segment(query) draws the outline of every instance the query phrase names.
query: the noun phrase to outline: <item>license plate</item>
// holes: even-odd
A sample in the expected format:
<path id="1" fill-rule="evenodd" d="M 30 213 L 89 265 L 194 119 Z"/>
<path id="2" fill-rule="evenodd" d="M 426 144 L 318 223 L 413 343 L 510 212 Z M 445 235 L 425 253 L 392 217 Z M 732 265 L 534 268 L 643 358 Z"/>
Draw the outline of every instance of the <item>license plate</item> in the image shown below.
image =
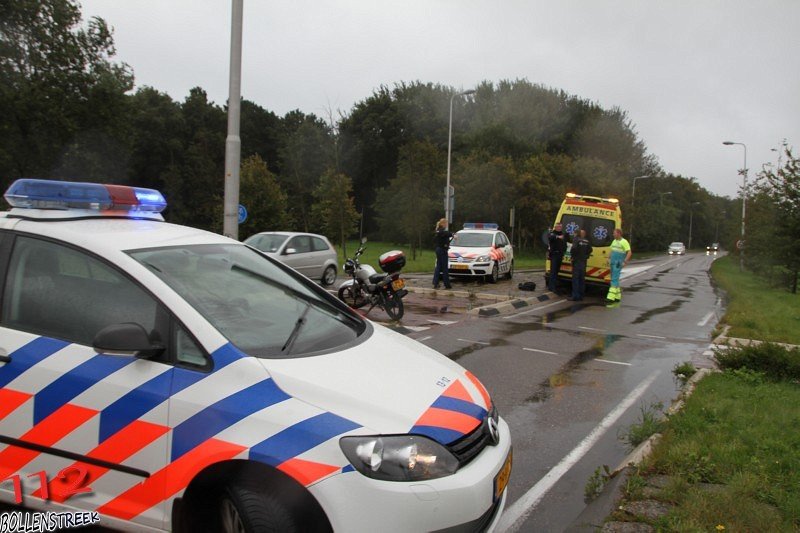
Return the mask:
<path id="1" fill-rule="evenodd" d="M 501 496 L 509 481 L 512 469 L 512 458 L 513 452 L 510 450 L 502 468 L 495 477 L 494 482 L 494 501 L 497 501 Z"/>
<path id="2" fill-rule="evenodd" d="M 456 270 L 466 270 L 470 267 L 468 265 L 462 264 L 454 264 L 450 267 Z"/>
<path id="3" fill-rule="evenodd" d="M 392 282 L 392 286 L 393 290 L 397 291 L 405 287 L 405 283 L 403 279 L 397 279 Z"/>

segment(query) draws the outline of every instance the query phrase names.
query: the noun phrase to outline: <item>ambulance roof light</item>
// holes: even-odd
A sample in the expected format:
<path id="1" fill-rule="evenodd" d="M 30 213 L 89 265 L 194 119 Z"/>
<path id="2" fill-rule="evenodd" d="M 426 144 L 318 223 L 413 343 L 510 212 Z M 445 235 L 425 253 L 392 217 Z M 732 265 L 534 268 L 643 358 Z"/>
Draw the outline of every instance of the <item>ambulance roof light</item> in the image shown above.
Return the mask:
<path id="1" fill-rule="evenodd" d="M 578 195 L 574 193 L 568 192 L 567 194 L 566 192 L 566 197 L 570 198 L 574 198 L 578 196 Z"/>
<path id="2" fill-rule="evenodd" d="M 145 188 L 80 182 L 71 182 L 35 179 L 18 179 L 9 187 L 4 196 L 7 202 L 14 208 L 64 210 L 76 209 L 94 211 L 101 215 L 107 212 L 123 212 L 129 214 L 141 213 L 156 214 L 161 212 L 168 206 L 160 191 Z"/>

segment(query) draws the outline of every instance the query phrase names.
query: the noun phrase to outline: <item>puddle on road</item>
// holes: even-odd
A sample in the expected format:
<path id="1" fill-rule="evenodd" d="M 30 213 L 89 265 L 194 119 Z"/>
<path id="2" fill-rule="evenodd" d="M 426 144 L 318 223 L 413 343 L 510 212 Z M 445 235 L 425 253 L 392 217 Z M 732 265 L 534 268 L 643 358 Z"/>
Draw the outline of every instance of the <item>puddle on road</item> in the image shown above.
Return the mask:
<path id="1" fill-rule="evenodd" d="M 465 347 L 445 355 L 455 362 L 462 357 L 483 349 L 498 346 L 505 346 L 509 343 L 504 339 L 492 339 L 488 345 L 484 344 L 475 343 L 465 346 Z"/>
<path id="2" fill-rule="evenodd" d="M 688 300 L 680 299 L 674 301 L 668 305 L 661 307 L 649 310 L 639 315 L 631 324 L 640 324 L 649 320 L 655 316 L 666 313 L 678 310 L 684 303 L 688 302 Z"/>
<path id="3" fill-rule="evenodd" d="M 540 383 L 538 390 L 525 400 L 529 403 L 540 403 L 548 400 L 557 388 L 573 385 L 579 385 L 572 380 L 573 372 L 584 363 L 603 356 L 608 349 L 623 336 L 615 334 L 608 334 L 598 338 L 594 345 L 587 349 L 577 354 L 560 368 L 558 372 L 550 376 Z"/>

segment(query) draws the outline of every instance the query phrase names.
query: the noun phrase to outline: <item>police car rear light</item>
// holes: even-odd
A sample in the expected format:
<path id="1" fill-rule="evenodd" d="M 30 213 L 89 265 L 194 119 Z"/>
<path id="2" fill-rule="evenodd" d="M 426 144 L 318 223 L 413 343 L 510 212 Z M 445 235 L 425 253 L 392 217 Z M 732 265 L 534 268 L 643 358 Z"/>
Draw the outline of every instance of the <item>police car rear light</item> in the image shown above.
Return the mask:
<path id="1" fill-rule="evenodd" d="M 167 204 L 163 196 L 159 191 L 146 188 L 78 182 L 69 182 L 34 179 L 19 179 L 10 186 L 4 196 L 7 202 L 14 208 L 35 209 L 66 210 L 75 209 L 93 211 L 103 214 L 113 214 L 119 212 L 130 214 L 142 213 L 147 214 L 159 213 L 165 209 Z"/>
<path id="2" fill-rule="evenodd" d="M 498 223 L 472 223 L 468 222 L 464 224 L 463 229 L 475 229 L 496 230 L 500 229 Z"/>

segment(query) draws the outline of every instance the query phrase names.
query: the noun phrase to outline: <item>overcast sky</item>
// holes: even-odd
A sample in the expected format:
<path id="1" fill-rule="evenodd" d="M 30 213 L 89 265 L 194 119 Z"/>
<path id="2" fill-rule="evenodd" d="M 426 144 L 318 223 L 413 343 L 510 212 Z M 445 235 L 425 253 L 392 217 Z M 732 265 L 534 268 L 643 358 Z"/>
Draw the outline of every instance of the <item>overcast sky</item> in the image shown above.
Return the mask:
<path id="1" fill-rule="evenodd" d="M 418 80 L 467 89 L 482 81 L 525 78 L 531 82 L 563 90 L 609 108 L 615 106 L 627 111 L 639 134 L 666 171 L 689 176 L 714 193 L 735 196 L 741 183 L 742 147 L 721 145 L 723 140 L 746 143 L 751 178 L 765 163 L 777 161 L 776 149 L 785 137 L 791 147 L 800 143 L 800 0 L 651 0 L 608 1 L 592 0 L 408 0 L 391 2 L 371 0 L 244 0 L 242 96 L 281 115 L 293 109 L 325 116 L 328 109 L 347 111 L 379 86 Z M 137 85 L 151 85 L 182 102 L 191 87 L 201 86 L 218 105 L 227 102 L 228 89 L 231 5 L 230 0 L 81 0 L 84 17 L 101 16 L 114 28 L 118 59 L 133 67 Z"/>

